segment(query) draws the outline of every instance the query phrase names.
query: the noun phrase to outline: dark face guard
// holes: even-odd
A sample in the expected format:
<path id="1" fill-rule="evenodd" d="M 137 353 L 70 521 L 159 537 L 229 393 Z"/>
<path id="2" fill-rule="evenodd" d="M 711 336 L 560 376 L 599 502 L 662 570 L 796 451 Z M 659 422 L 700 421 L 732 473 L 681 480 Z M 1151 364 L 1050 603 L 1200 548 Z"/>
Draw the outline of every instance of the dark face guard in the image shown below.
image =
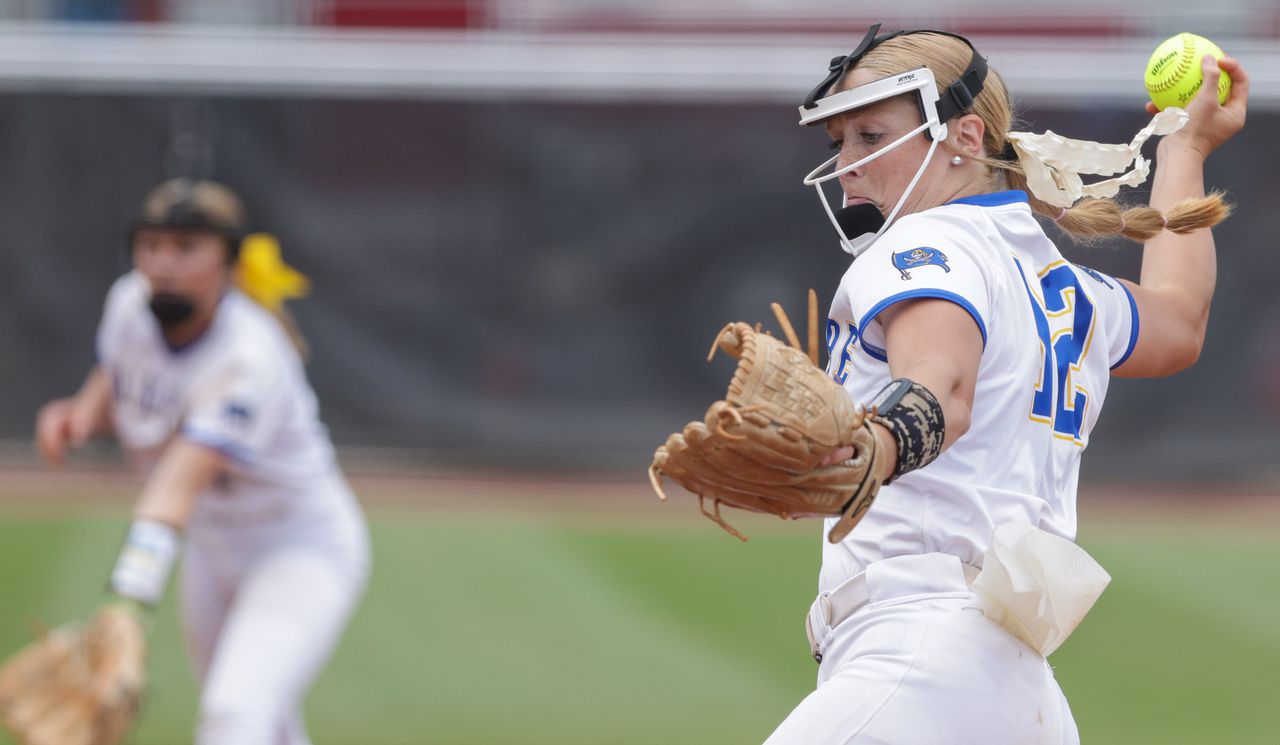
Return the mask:
<path id="1" fill-rule="evenodd" d="M 172 328 L 180 325 L 193 316 L 195 311 L 195 305 L 191 298 L 184 295 L 169 293 L 157 293 L 152 296 L 148 305 L 152 313 L 163 328 Z"/>
<path id="2" fill-rule="evenodd" d="M 889 39 L 918 31 L 901 31 L 876 38 L 877 24 L 872 26 L 857 48 L 849 55 L 832 59 L 827 77 L 806 96 L 805 102 L 799 109 L 801 126 L 812 126 L 839 114 L 857 109 L 903 94 L 915 94 L 922 124 L 869 156 L 849 165 L 823 173 L 836 165 L 839 155 L 832 157 L 807 175 L 802 183 L 814 187 L 826 213 L 837 231 L 842 248 L 855 257 L 867 249 L 892 222 L 923 174 L 938 145 L 947 135 L 946 122 L 972 105 L 974 98 L 981 92 L 987 72 L 987 62 L 974 50 L 966 72 L 940 96 L 932 71 L 923 67 L 830 95 L 824 95 L 870 50 Z M 874 205 L 862 204 L 833 210 L 823 190 L 824 183 L 863 166 L 898 147 L 922 132 L 930 141 L 930 147 L 919 168 L 898 202 L 886 218 Z M 948 32 L 928 31 L 958 38 L 974 49 L 968 40 Z"/>

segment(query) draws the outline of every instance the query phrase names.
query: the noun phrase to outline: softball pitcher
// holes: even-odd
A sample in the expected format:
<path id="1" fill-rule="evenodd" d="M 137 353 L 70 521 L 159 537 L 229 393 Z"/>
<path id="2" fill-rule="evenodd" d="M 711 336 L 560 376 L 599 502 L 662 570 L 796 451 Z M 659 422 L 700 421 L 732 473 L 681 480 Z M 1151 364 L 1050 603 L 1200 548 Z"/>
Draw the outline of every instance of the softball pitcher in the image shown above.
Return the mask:
<path id="1" fill-rule="evenodd" d="M 369 564 L 367 532 L 362 513 L 338 466 L 281 301 L 303 281 L 279 263 L 278 248 L 260 236 L 244 238 L 245 216 L 240 200 L 225 186 L 207 181 L 172 180 L 150 193 L 130 234 L 134 270 L 119 279 L 109 291 L 97 338 L 98 362 L 77 394 L 45 405 L 37 415 L 37 445 L 48 461 L 61 463 L 65 450 L 96 433 L 112 431 L 146 479 L 125 544 L 109 579 L 112 593 L 148 609 L 161 601 L 172 568 L 184 546 L 181 608 L 188 651 L 201 691 L 195 741 L 201 745 L 302 745 L 309 742 L 301 714 L 304 695 L 329 657 L 365 585 Z"/>
<path id="2" fill-rule="evenodd" d="M 1235 59 L 1203 60 L 1204 90 L 1186 109 L 1160 112 L 1132 145 L 1104 146 L 1011 130 L 1012 101 L 1000 77 L 965 38 L 943 32 L 916 31 L 877 36 L 877 25 L 852 54 L 833 60 L 828 75 L 800 107 L 801 124 L 825 128 L 836 154 L 804 181 L 816 189 L 845 249 L 857 257 L 839 283 L 826 326 L 830 374 L 859 402 L 874 406 L 873 429 L 884 452 L 883 487 L 859 524 L 845 538 L 824 543 L 818 595 L 807 618 L 811 647 L 819 666 L 817 687 L 771 735 L 768 744 L 1017 745 L 1078 743 L 1079 732 L 1045 657 L 1065 639 L 1109 578 L 1074 545 L 1079 461 L 1102 406 L 1110 376 L 1146 377 L 1170 375 L 1192 364 L 1201 351 L 1215 278 L 1214 226 L 1229 208 L 1204 188 L 1204 159 L 1243 127 L 1249 80 Z M 1047 237 L 1036 214 L 1081 237 L 1121 235 L 1145 244 L 1140 283 L 1118 280 L 1070 263 Z M 1163 135 L 1149 207 L 1121 208 L 1111 199 L 1120 185 L 1142 183 L 1149 167 L 1137 150 L 1150 135 Z M 1213 94 L 1223 72 L 1235 80 L 1229 100 L 1221 106 Z M 1119 175 L 1106 181 L 1084 185 L 1079 174 Z M 840 195 L 834 209 L 822 189 L 832 181 Z"/>

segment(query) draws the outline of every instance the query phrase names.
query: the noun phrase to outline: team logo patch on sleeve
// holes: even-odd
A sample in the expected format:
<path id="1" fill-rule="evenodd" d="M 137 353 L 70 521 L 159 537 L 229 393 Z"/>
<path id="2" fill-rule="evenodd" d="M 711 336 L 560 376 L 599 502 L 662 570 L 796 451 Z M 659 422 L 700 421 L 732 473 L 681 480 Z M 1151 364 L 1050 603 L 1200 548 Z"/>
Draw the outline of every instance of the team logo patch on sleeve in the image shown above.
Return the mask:
<path id="1" fill-rule="evenodd" d="M 911 276 L 908 270 L 933 265 L 941 267 L 944 271 L 949 273 L 950 269 L 947 263 L 947 257 L 939 249 L 927 247 L 918 247 L 913 249 L 892 253 L 892 262 L 895 268 L 900 270 L 902 280 L 910 280 Z"/>
<path id="2" fill-rule="evenodd" d="M 248 405 L 237 401 L 231 401 L 226 403 L 223 412 L 225 419 L 229 422 L 238 425 L 246 425 L 252 420 L 252 411 Z"/>

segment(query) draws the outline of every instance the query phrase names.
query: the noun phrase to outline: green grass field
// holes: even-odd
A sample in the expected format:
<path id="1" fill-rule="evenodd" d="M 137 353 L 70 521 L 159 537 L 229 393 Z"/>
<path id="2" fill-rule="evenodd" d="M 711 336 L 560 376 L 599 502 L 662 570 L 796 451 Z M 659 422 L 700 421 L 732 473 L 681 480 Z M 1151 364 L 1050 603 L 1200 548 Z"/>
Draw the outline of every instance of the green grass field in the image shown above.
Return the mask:
<path id="1" fill-rule="evenodd" d="M 405 511 L 373 514 L 376 569 L 364 603 L 307 707 L 316 745 L 463 744 L 759 743 L 812 686 L 816 666 L 808 659 L 801 623 L 815 584 L 819 544 L 813 526 L 741 519 L 752 540 L 743 545 L 685 512 L 670 520 L 587 517 L 501 517 Z M 1083 542 L 1116 578 L 1090 617 L 1054 661 L 1087 745 L 1280 743 L 1280 544 L 1272 531 L 1256 528 L 1204 530 L 1103 525 L 1087 530 Z M 25 643 L 29 617 L 56 622 L 83 615 L 95 605 L 125 525 L 123 516 L 85 515 L 63 518 L 8 517 L 0 522 L 1 574 L 7 597 L 0 618 L 0 649 L 7 653 Z M 136 744 L 175 745 L 190 741 L 196 696 L 185 665 L 171 597 L 155 627 L 151 694 Z"/>

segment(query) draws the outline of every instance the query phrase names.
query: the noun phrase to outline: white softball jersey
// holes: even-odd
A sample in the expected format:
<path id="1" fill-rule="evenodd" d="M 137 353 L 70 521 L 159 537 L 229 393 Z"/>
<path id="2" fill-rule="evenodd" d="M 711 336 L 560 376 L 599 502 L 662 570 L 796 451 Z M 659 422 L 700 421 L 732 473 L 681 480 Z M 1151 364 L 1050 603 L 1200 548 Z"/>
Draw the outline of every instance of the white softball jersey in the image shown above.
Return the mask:
<path id="1" fill-rule="evenodd" d="M 892 378 L 886 354 L 881 313 L 899 302 L 933 297 L 953 302 L 971 315 L 984 340 L 969 430 L 932 463 L 885 486 L 858 527 L 842 543 L 825 544 L 819 591 L 828 592 L 876 561 L 895 556 L 935 553 L 952 554 L 967 564 L 980 566 L 995 526 L 1009 522 L 1024 522 L 1073 541 L 1076 533 L 1076 490 L 1080 459 L 1107 392 L 1110 370 L 1123 362 L 1134 349 L 1139 331 L 1136 307 L 1127 288 L 1114 279 L 1065 260 L 1034 218 L 1023 191 L 1006 191 L 964 198 L 898 219 L 845 273 L 831 306 L 826 333 L 830 374 L 859 402 L 869 402 Z"/>
<path id="2" fill-rule="evenodd" d="M 1076 529 L 1075 493 L 1080 457 L 1103 402 L 1111 368 L 1122 363 L 1135 347 L 1138 331 L 1136 308 L 1127 289 L 1115 280 L 1066 261 L 1034 219 L 1023 192 L 1008 191 L 960 199 L 898 220 L 846 271 L 832 304 L 827 329 L 830 374 L 859 402 L 869 402 L 891 379 L 881 313 L 904 300 L 935 298 L 955 303 L 972 317 L 984 340 L 969 430 L 930 464 L 885 486 L 856 529 L 839 544 L 824 543 L 818 596 L 809 612 L 809 629 L 819 657 L 818 686 L 769 737 L 767 745 L 885 744 L 906 745 L 1077 745 L 1081 740 L 1069 707 L 1046 659 L 987 617 L 983 602 L 971 587 L 964 565 L 981 566 L 996 525 L 1021 522 L 1073 541 Z M 864 599 L 844 618 L 830 617 L 829 592 L 859 587 Z"/>
<path id="3" fill-rule="evenodd" d="M 301 708 L 306 692 L 332 652 L 365 586 L 369 565 L 368 535 L 363 516 L 337 465 L 327 431 L 318 418 L 318 405 L 295 348 L 276 318 L 236 289 L 229 289 L 220 302 L 210 328 L 187 347 L 170 349 L 148 307 L 149 291 L 145 279 L 135 271 L 119 279 L 110 290 L 98 336 L 99 363 L 112 380 L 114 425 L 124 449 L 145 473 L 176 435 L 225 453 L 228 469 L 200 499 L 190 525 L 182 576 L 182 617 L 188 651 L 201 689 L 200 712 L 194 735 L 197 745 L 239 745 L 262 742 L 309 745 Z"/>
<path id="4" fill-rule="evenodd" d="M 128 454 L 145 472 L 175 434 L 215 449 L 228 456 L 228 476 L 201 497 L 197 520 L 206 515 L 224 520 L 252 520 L 285 514 L 305 507 L 329 492 L 327 481 L 341 480 L 326 428 L 319 420 L 317 403 L 296 350 L 277 319 L 235 288 L 227 290 L 208 330 L 185 348 L 169 348 L 148 308 L 149 290 L 144 277 L 134 271 L 117 280 L 109 292 L 97 340 L 99 364 L 108 374 L 112 385 L 114 425 L 119 439 Z"/>

